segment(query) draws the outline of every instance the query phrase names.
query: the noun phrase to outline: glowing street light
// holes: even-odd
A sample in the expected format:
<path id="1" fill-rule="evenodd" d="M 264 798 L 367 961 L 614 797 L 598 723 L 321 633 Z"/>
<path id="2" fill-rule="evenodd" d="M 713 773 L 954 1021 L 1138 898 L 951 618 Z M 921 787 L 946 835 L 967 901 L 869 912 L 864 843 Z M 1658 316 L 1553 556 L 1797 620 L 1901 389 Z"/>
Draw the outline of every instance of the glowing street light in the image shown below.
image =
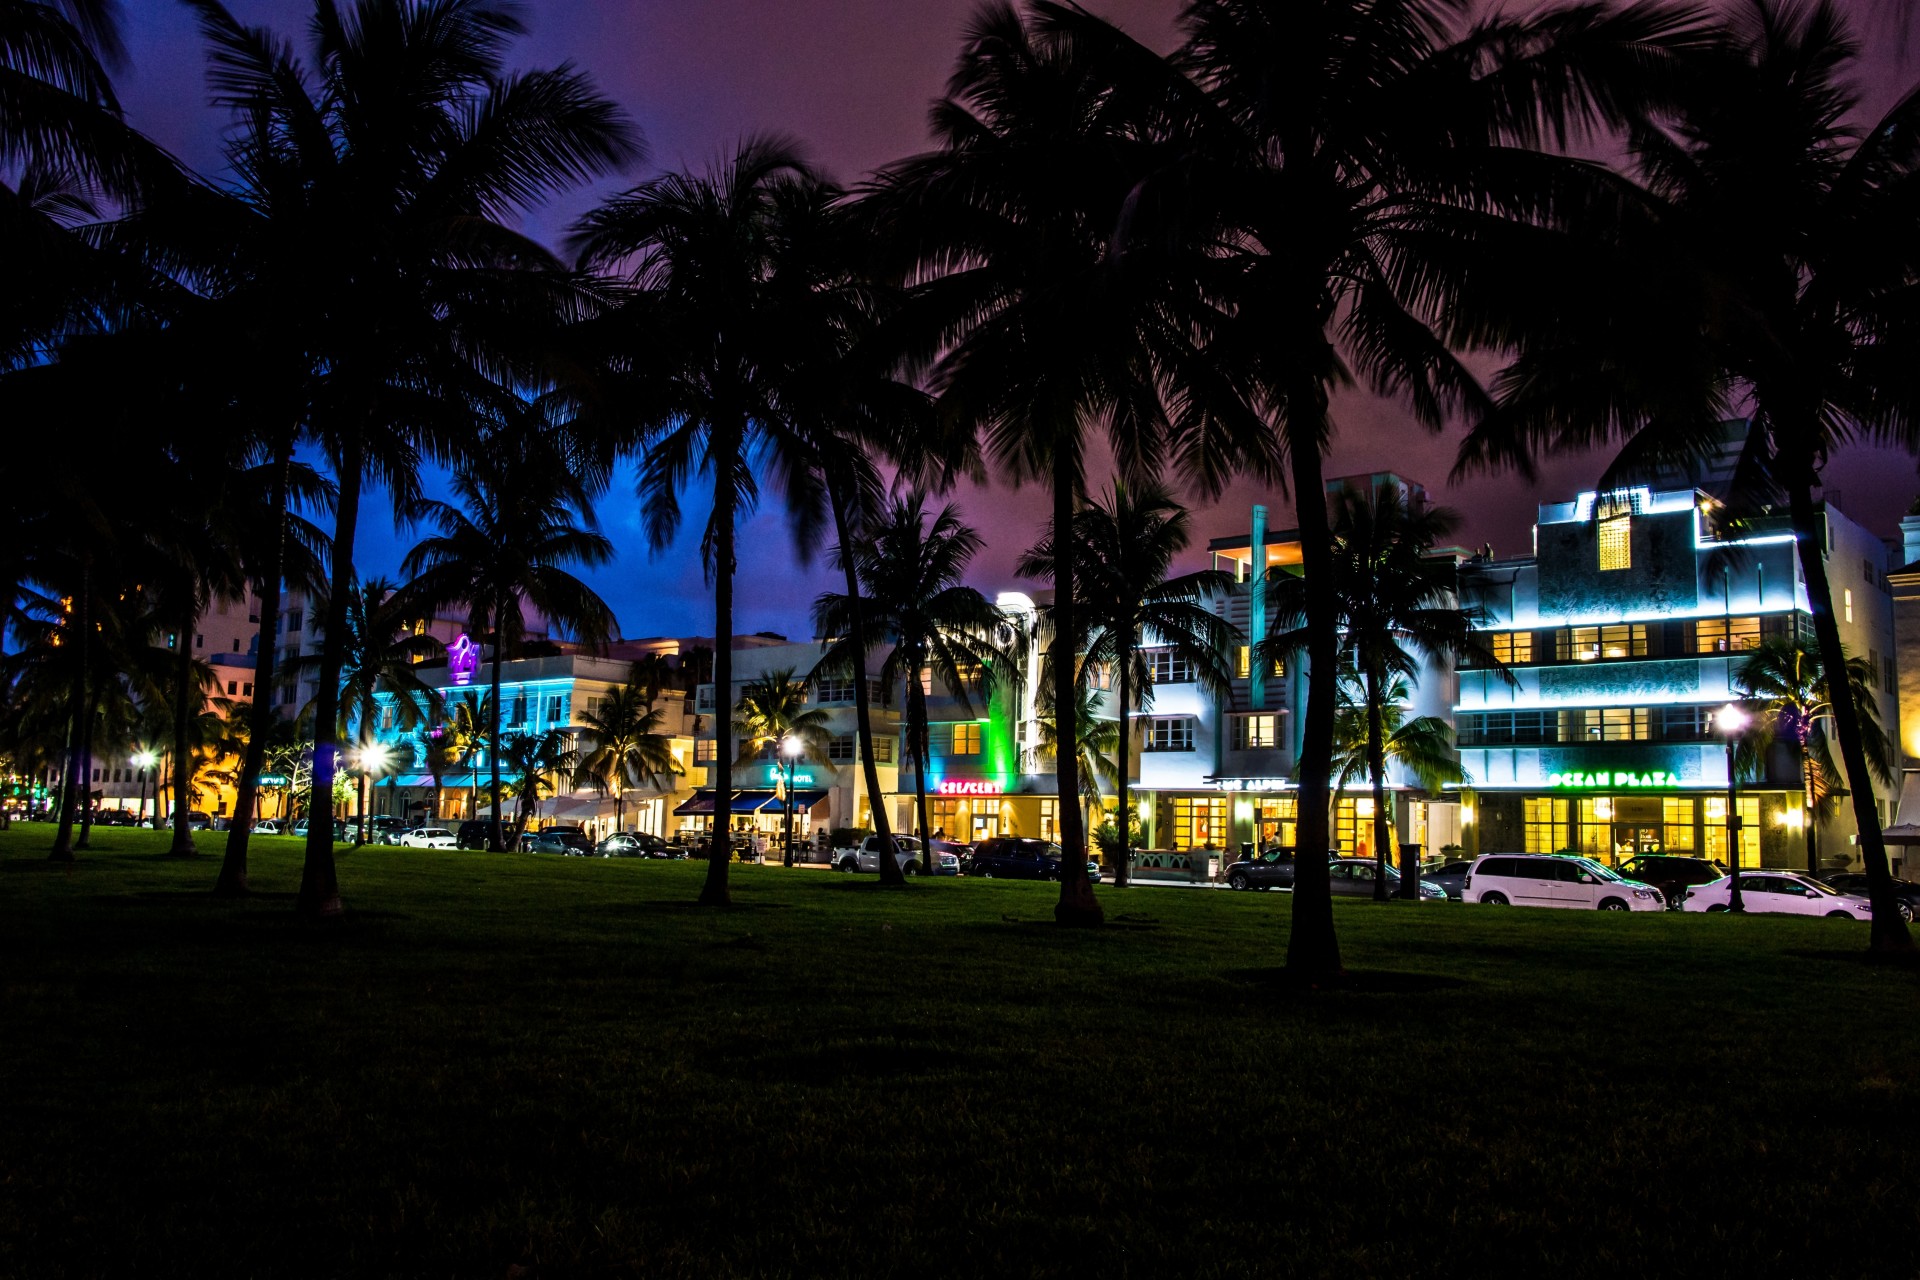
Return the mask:
<path id="1" fill-rule="evenodd" d="M 1727 740 L 1727 830 L 1729 850 L 1730 885 L 1728 905 L 1729 912 L 1744 913 L 1744 903 L 1739 884 L 1741 819 L 1738 811 L 1737 778 L 1735 756 L 1738 740 L 1751 722 L 1751 717 L 1739 705 L 1729 702 L 1715 713 L 1715 724 Z"/>
<path id="2" fill-rule="evenodd" d="M 794 864 L 793 849 L 794 769 L 798 758 L 805 748 L 799 737 L 788 733 L 781 739 L 779 751 L 786 764 L 786 789 L 783 806 L 784 812 L 784 843 L 783 866 L 791 868 Z"/>
<path id="3" fill-rule="evenodd" d="M 147 796 L 147 788 L 150 772 L 156 764 L 158 759 L 157 755 L 149 749 L 142 749 L 132 757 L 132 764 L 139 770 L 140 794 L 138 813 L 138 820 L 144 822 L 146 818 Z"/>
<path id="4" fill-rule="evenodd" d="M 356 760 L 360 774 L 359 787 L 359 820 L 356 847 L 367 844 L 367 800 L 370 775 L 385 773 L 393 758 L 393 751 L 387 746 L 377 742 L 366 742 L 356 752 Z"/>

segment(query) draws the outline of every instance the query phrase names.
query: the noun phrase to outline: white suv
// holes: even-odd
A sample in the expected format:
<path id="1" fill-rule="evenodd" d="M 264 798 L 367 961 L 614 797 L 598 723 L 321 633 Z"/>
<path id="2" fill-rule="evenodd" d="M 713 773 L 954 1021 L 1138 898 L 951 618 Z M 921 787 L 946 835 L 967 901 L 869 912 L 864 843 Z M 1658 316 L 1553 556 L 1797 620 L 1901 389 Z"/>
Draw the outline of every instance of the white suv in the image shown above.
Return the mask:
<path id="1" fill-rule="evenodd" d="M 864 838 L 858 849 L 839 851 L 835 866 L 842 871 L 878 872 L 881 841 L 880 837 L 871 835 Z M 892 836 L 896 860 L 905 874 L 916 875 L 922 872 L 921 843 L 918 837 L 903 835 Z M 951 852 L 935 851 L 935 875 L 958 875 L 958 858 Z"/>
<path id="2" fill-rule="evenodd" d="M 1605 865 L 1581 856 L 1518 854 L 1484 854 L 1474 860 L 1463 885 L 1464 901 L 1492 905 L 1514 905 L 1626 911 L 1664 911 L 1665 903 L 1659 890 L 1636 881 L 1625 880 Z"/>

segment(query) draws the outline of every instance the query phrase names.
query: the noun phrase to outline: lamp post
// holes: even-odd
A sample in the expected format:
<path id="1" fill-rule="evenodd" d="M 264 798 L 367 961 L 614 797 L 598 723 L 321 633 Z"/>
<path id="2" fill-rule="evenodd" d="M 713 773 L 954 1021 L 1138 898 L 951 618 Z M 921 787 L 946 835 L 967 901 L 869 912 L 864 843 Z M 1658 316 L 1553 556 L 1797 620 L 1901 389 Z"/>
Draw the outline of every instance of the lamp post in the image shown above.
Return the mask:
<path id="1" fill-rule="evenodd" d="M 363 745 L 358 753 L 358 759 L 360 775 L 358 797 L 359 820 L 356 847 L 367 843 L 367 802 L 369 777 L 374 773 L 384 771 L 391 758 L 391 750 L 382 744 L 371 742 Z"/>
<path id="2" fill-rule="evenodd" d="M 146 819 L 147 789 L 150 771 L 157 762 L 157 757 L 151 750 L 143 749 L 133 756 L 132 762 L 140 773 L 140 796 L 137 820 L 142 822 Z"/>
<path id="3" fill-rule="evenodd" d="M 1729 702 L 1715 714 L 1716 725 L 1726 738 L 1727 754 L 1727 826 L 1730 875 L 1728 911 L 1738 913 L 1744 912 L 1744 903 L 1739 884 L 1741 820 L 1738 809 L 1738 786 L 1735 758 L 1736 747 L 1740 736 L 1750 723 L 1750 716 L 1736 704 Z"/>
<path id="4" fill-rule="evenodd" d="M 794 864 L 793 851 L 793 819 L 794 769 L 797 758 L 804 746 L 796 736 L 789 734 L 781 738 L 780 753 L 786 764 L 786 788 L 783 805 L 784 815 L 784 841 L 783 866 L 791 868 Z"/>

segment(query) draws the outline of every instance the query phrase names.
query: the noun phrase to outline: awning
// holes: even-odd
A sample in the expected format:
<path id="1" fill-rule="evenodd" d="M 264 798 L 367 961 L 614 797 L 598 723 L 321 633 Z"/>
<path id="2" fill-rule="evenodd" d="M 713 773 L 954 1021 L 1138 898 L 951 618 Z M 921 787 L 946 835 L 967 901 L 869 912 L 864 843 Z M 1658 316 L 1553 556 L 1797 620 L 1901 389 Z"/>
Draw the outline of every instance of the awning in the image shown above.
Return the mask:
<path id="1" fill-rule="evenodd" d="M 795 790 L 791 795 L 796 811 L 810 810 L 827 797 L 828 792 L 823 790 Z"/>
<path id="2" fill-rule="evenodd" d="M 379 778 L 376 785 L 384 788 L 396 786 L 403 788 L 429 788 L 433 786 L 432 774 L 426 773 L 404 773 L 397 775 L 389 775 Z"/>
<path id="3" fill-rule="evenodd" d="M 545 806 L 548 816 L 558 820 L 573 821 L 611 817 L 615 812 L 617 802 L 612 798 L 591 794 L 564 796 L 552 798 Z"/>
<path id="4" fill-rule="evenodd" d="M 693 797 L 677 806 L 673 811 L 674 816 L 703 815 L 711 815 L 715 811 L 713 792 L 698 792 Z"/>
<path id="5" fill-rule="evenodd" d="M 732 793 L 730 812 L 737 814 L 759 812 L 770 807 L 778 809 L 780 801 L 774 792 L 767 790 L 743 790 Z M 708 790 L 696 791 L 694 798 L 684 802 L 673 811 L 676 816 L 712 814 L 715 810 L 715 792 Z"/>

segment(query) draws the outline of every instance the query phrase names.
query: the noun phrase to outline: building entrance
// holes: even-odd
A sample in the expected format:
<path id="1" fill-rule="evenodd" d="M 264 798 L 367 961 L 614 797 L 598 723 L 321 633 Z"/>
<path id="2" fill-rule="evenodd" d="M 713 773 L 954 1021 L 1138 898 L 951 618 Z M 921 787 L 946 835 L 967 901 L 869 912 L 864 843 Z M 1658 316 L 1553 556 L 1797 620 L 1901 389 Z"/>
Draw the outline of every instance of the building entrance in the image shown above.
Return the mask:
<path id="1" fill-rule="evenodd" d="M 1642 854 L 1657 854 L 1662 852 L 1664 847 L 1662 827 L 1617 823 L 1613 828 L 1614 853 L 1616 861 Z"/>

